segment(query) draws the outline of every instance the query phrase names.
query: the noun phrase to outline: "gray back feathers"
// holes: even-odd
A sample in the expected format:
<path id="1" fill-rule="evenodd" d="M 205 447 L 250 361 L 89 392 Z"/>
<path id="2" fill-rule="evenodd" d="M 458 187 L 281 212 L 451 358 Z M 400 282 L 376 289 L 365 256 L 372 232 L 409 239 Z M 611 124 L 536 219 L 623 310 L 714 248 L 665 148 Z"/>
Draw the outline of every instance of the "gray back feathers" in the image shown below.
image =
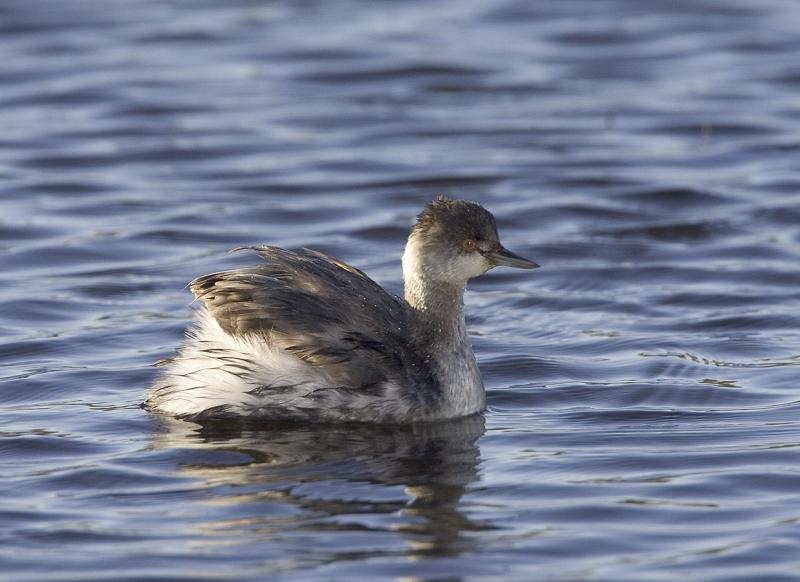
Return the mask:
<path id="1" fill-rule="evenodd" d="M 293 354 L 312 365 L 322 367 L 333 380 L 344 388 L 365 392 L 383 390 L 387 381 L 427 385 L 426 394 L 435 398 L 435 384 L 427 366 L 410 346 L 407 307 L 359 270 L 322 253 L 310 250 L 294 252 L 271 246 L 244 247 L 256 251 L 265 261 L 255 266 L 209 274 L 190 282 L 191 290 L 206 306 L 224 331 L 235 337 L 260 339 Z"/>

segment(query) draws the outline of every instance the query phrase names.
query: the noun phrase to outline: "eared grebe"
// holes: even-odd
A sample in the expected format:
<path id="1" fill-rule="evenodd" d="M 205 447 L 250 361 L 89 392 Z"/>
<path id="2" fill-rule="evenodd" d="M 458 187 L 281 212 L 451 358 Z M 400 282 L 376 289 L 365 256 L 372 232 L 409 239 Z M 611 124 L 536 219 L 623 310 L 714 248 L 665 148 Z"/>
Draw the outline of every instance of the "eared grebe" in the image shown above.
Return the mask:
<path id="1" fill-rule="evenodd" d="M 242 417 L 265 419 L 400 423 L 467 416 L 485 409 L 485 390 L 465 328 L 463 296 L 467 280 L 498 266 L 532 269 L 539 265 L 510 252 L 500 244 L 494 216 L 477 203 L 439 197 L 424 208 L 411 232 L 402 258 L 405 300 L 392 296 L 361 271 L 312 249 L 294 252 L 271 246 L 245 247 L 254 250 L 266 261 L 256 266 L 209 274 L 195 279 L 189 286 L 196 297 L 204 302 L 188 340 L 175 356 L 163 362 L 167 367 L 149 391 L 144 407 L 175 417 L 199 419 Z"/>

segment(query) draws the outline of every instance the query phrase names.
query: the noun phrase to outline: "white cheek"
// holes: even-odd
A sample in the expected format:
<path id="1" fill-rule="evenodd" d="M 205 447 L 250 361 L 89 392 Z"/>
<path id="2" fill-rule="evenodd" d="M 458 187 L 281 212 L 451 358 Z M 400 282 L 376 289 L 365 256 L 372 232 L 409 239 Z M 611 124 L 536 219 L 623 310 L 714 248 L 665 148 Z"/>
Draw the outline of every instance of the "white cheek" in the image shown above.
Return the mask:
<path id="1" fill-rule="evenodd" d="M 449 263 L 447 271 L 448 277 L 455 281 L 463 280 L 479 276 L 486 272 L 490 268 L 485 260 L 479 253 L 475 252 L 468 255 L 462 255 Z"/>

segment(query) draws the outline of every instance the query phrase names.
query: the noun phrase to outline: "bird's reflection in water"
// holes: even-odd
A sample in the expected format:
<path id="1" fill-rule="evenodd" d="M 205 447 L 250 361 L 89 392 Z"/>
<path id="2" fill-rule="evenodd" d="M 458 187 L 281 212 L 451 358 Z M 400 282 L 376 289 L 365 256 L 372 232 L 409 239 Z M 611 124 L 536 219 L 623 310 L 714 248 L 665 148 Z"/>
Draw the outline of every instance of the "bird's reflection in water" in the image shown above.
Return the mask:
<path id="1" fill-rule="evenodd" d="M 411 558 L 452 556 L 474 549 L 464 532 L 492 527 L 469 518 L 462 509 L 461 500 L 468 486 L 478 479 L 479 449 L 475 441 L 486 432 L 482 416 L 401 427 L 351 425 L 291 426 L 246 426 L 226 424 L 198 424 L 164 418 L 164 430 L 155 434 L 156 449 L 176 449 L 181 474 L 202 479 L 213 495 L 203 501 L 222 509 L 200 528 L 250 538 L 269 535 L 284 540 L 301 532 L 310 552 L 337 547 L 348 534 L 370 534 L 370 543 L 353 545 L 353 538 L 325 557 L 324 561 L 365 558 L 374 555 L 400 554 Z M 309 544 L 308 536 L 326 536 Z M 377 540 L 381 533 L 394 539 Z"/>

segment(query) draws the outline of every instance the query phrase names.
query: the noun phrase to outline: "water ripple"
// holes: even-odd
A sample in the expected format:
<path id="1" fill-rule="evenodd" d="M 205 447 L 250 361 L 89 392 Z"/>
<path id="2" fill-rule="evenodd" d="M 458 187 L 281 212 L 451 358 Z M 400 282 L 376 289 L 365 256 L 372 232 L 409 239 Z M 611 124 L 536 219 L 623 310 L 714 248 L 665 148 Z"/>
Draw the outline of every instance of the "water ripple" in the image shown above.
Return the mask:
<path id="1" fill-rule="evenodd" d="M 0 550 L 4 574 L 16 580 L 80 580 L 104 575 L 115 580 L 212 579 L 347 579 L 672 580 L 681 575 L 708 580 L 793 580 L 798 567 L 798 414 L 800 205 L 797 200 L 800 61 L 797 3 L 712 0 L 646 3 L 630 0 L 370 3 L 140 2 L 133 6 L 82 0 L 37 7 L 11 0 L 0 5 L 0 129 L 0 324 L 0 457 L 3 461 Z M 313 246 L 363 268 L 394 292 L 401 291 L 400 257 L 408 227 L 423 203 L 440 194 L 480 200 L 496 214 L 505 245 L 543 265 L 535 273 L 496 270 L 471 284 L 466 299 L 468 329 L 487 387 L 489 408 L 484 418 L 410 427 L 201 425 L 153 418 L 137 407 L 158 361 L 180 342 L 192 309 L 185 283 L 198 275 L 252 260 L 226 251 L 243 243 Z"/>

